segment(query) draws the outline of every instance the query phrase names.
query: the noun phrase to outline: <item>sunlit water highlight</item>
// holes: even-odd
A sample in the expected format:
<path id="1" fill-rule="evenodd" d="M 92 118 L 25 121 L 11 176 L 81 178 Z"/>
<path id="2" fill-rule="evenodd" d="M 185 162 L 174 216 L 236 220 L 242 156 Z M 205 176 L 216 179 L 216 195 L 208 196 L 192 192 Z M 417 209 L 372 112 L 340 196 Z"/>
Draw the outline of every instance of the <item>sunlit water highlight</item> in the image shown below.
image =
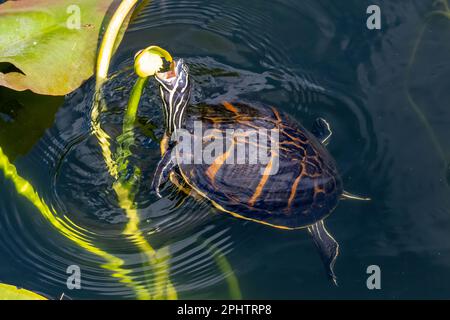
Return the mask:
<path id="1" fill-rule="evenodd" d="M 447 142 L 449 110 L 443 101 L 448 101 L 448 41 L 450 22 L 439 18 L 428 23 L 408 75 L 407 67 L 426 13 L 432 9 L 431 1 L 400 2 L 380 0 L 385 20 L 382 32 L 369 32 L 365 27 L 365 9 L 369 1 L 348 1 L 344 4 L 330 1 L 154 1 L 144 9 L 130 27 L 112 65 L 112 78 L 107 82 L 105 92 L 108 109 L 99 116 L 102 127 L 113 139 L 112 150 L 116 149 L 115 139 L 121 134 L 124 112 L 135 77 L 132 70 L 132 58 L 137 51 L 151 44 L 160 45 L 189 64 L 194 82 L 193 103 L 225 100 L 254 100 L 276 106 L 310 129 L 315 118 L 322 117 L 330 122 L 334 134 L 328 148 L 337 161 L 346 190 L 373 198 L 370 203 L 342 202 L 326 223 L 342 247 L 336 266 L 340 287 L 335 289 L 327 280 L 313 244 L 305 232 L 286 232 L 235 219 L 210 208 L 208 204 L 175 195 L 174 188 L 164 189 L 165 198 L 157 199 L 150 191 L 150 182 L 159 157 L 159 146 L 152 138 L 152 127 L 157 138 L 161 136 L 162 113 L 155 82 L 150 81 L 139 109 L 131 163 L 142 170 L 136 201 L 143 233 L 152 246 L 167 254 L 171 280 L 181 298 L 226 298 L 230 296 L 225 276 L 216 262 L 217 250 L 225 255 L 237 276 L 244 298 L 369 298 L 448 297 L 450 278 L 446 273 L 450 263 L 450 219 L 445 156 L 450 154 L 450 148 Z M 77 91 L 67 96 L 52 125 L 30 151 L 14 160 L 19 172 L 36 187 L 38 193 L 60 218 L 71 219 L 76 234 L 124 261 L 123 267 L 136 282 L 152 291 L 151 266 L 131 238 L 123 233 L 127 220 L 112 187 L 114 181 L 107 171 L 96 138 L 90 134 L 90 112 L 94 83 L 91 79 Z M 135 298 L 135 292 L 102 267 L 105 261 L 81 248 L 54 230 L 33 206 L 16 193 L 10 182 L 1 177 L 0 212 L 0 279 L 58 298 L 63 292 L 74 298 Z M 410 86 L 412 97 L 425 114 L 442 149 L 438 152 L 425 127 L 411 107 L 405 92 L 405 83 Z M 367 291 L 365 267 L 372 264 L 379 264 L 383 273 L 383 291 Z M 82 269 L 82 290 L 68 292 L 66 268 L 74 263 Z"/>

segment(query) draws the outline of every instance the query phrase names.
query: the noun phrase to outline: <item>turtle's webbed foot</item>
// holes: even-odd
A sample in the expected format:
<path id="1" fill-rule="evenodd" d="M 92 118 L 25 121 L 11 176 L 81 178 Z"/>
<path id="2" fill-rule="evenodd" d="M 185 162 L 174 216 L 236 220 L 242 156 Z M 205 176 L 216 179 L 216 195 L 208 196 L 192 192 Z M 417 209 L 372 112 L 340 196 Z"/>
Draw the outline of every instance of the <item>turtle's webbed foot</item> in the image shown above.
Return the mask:
<path id="1" fill-rule="evenodd" d="M 339 253 L 339 245 L 336 241 L 326 229 L 324 225 L 323 220 L 322 220 L 307 228 L 312 237 L 318 249 L 328 275 L 335 285 L 337 285 L 337 280 L 336 276 L 334 272 L 334 267 L 337 257 Z"/>

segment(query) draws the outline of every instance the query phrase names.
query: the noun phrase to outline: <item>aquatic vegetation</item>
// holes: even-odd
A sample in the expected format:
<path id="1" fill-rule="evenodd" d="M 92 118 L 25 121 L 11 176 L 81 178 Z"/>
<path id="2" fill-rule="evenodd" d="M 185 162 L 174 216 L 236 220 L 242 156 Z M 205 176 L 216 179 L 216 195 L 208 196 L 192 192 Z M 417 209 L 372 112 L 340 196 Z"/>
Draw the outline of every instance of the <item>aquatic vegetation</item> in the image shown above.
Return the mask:
<path id="1" fill-rule="evenodd" d="M 144 299 L 148 298 L 145 289 L 140 285 L 134 283 L 132 278 L 128 275 L 129 271 L 125 270 L 121 267 L 124 263 L 123 260 L 99 248 L 90 240 L 84 237 L 78 230 L 84 230 L 78 227 L 66 216 L 64 218 L 58 217 L 52 209 L 42 200 L 29 182 L 19 175 L 16 168 L 9 160 L 0 147 L 0 169 L 7 179 L 11 180 L 19 194 L 20 194 L 33 204 L 50 224 L 64 236 L 77 244 L 82 248 L 93 254 L 103 258 L 107 263 L 101 266 L 113 272 L 113 277 L 117 278 L 121 282 L 131 287 L 135 292 L 137 297 Z"/>
<path id="2" fill-rule="evenodd" d="M 122 2 L 113 17 L 106 31 L 100 47 L 96 75 L 96 97 L 93 104 L 91 116 L 92 127 L 101 147 L 105 162 L 111 175 L 117 180 L 113 187 L 119 200 L 119 204 L 124 211 L 129 221 L 123 233 L 130 236 L 148 259 L 150 264 L 153 268 L 155 274 L 160 275 L 155 279 L 156 291 L 152 298 L 159 299 L 165 298 L 172 299 L 177 299 L 176 290 L 171 283 L 169 276 L 168 254 L 163 251 L 156 251 L 145 238 L 139 228 L 139 218 L 133 203 L 134 197 L 133 190 L 140 174 L 139 168 L 134 168 L 133 180 L 124 180 L 128 167 L 127 157 L 131 155 L 130 146 L 134 144 L 133 127 L 136 121 L 136 115 L 142 93 L 149 76 L 152 76 L 163 67 L 162 57 L 168 62 L 172 62 L 172 58 L 169 52 L 157 46 L 151 46 L 137 53 L 135 57 L 135 71 L 138 77 L 131 93 L 123 123 L 123 133 L 117 138 L 120 144 L 114 161 L 110 147 L 109 136 L 101 127 L 98 120 L 99 110 L 103 107 L 102 86 L 107 79 L 109 65 L 118 34 L 124 21 L 137 2 L 132 0 Z M 231 295 L 237 298 L 241 297 L 238 283 L 225 257 L 219 254 L 216 260 L 222 271 L 227 272 Z M 157 258 L 160 254 L 164 258 Z"/>
<path id="3" fill-rule="evenodd" d="M 337 3 L 330 0 L 286 0 L 281 2 L 201 0 L 175 0 L 153 1 L 138 14 L 142 0 L 134 1 L 124 18 L 131 21 L 122 42 L 114 41 L 101 88 L 96 92 L 95 74 L 69 95 L 52 97 L 0 87 L 0 148 L 8 158 L 0 170 L 0 254 L 1 264 L 0 282 L 33 291 L 49 299 L 58 299 L 63 292 L 74 299 L 241 299 L 322 299 L 419 298 L 448 298 L 450 277 L 446 272 L 450 256 L 448 241 L 449 220 L 450 146 L 446 140 L 449 128 L 448 83 L 449 1 L 423 0 L 403 1 L 379 0 L 381 30 L 366 29 L 368 3 L 356 0 Z M 374 199 L 368 204 L 341 203 L 326 224 L 343 248 L 335 268 L 343 286 L 336 288 L 327 282 L 313 243 L 306 232 L 289 232 L 260 225 L 220 213 L 205 199 L 194 198 L 187 184 L 183 185 L 188 194 L 179 192 L 179 186 L 169 182 L 161 186 L 161 199 L 151 192 L 151 180 L 159 161 L 165 120 L 157 83 L 150 74 L 167 65 L 153 55 L 155 68 L 133 68 L 133 57 L 150 44 L 160 45 L 188 64 L 193 85 L 191 100 L 193 108 L 203 103 L 214 107 L 224 101 L 259 102 L 287 114 L 314 134 L 314 119 L 326 118 L 334 132 L 329 147 L 347 189 Z M 36 195 L 23 196 L 19 185 L 2 171 L 13 164 L 17 175 L 30 184 Z M 109 21 L 122 0 L 114 2 L 103 18 L 102 30 L 89 49 L 98 49 Z M 69 267 L 78 265 L 80 285 L 69 292 Z M 0 73 L 20 73 L 20 67 L 2 61 L 0 52 Z M 9 4 L 42 3 L 48 0 L 21 0 Z M 378 277 L 381 287 L 365 281 Z M 293 191 L 287 186 L 283 186 L 280 196 Z M 10 288 L 0 284 L 0 297 Z M 126 30 L 118 26 L 117 39 Z M 244 181 L 260 185 L 254 177 Z M 97 63 L 93 55 L 91 74 Z"/>
<path id="4" fill-rule="evenodd" d="M 100 47 L 97 61 L 96 80 L 96 93 L 92 108 L 91 121 L 93 132 L 97 137 L 102 150 L 105 162 L 111 175 L 116 181 L 113 186 L 119 201 L 119 205 L 124 211 L 129 220 L 123 234 L 129 235 L 133 241 L 141 250 L 148 259 L 150 264 L 154 269 L 154 273 L 159 275 L 155 280 L 155 294 L 150 295 L 146 298 L 164 299 L 162 298 L 177 299 L 177 294 L 168 277 L 168 268 L 164 263 L 167 259 L 157 259 L 158 254 L 142 234 L 139 228 L 139 217 L 133 203 L 135 182 L 139 176 L 139 168 L 134 169 L 133 179 L 126 181 L 123 177 L 127 172 L 127 158 L 131 153 L 129 148 L 134 142 L 132 133 L 141 94 L 147 80 L 143 78 L 138 79 L 132 91 L 124 121 L 122 135 L 118 139 L 121 146 L 114 161 L 110 146 L 108 134 L 102 129 L 98 119 L 103 104 L 102 93 L 102 85 L 106 81 L 110 62 L 116 42 L 123 24 L 137 3 L 135 0 L 124 0 L 119 6 L 115 12 L 107 28 Z"/>
<path id="5" fill-rule="evenodd" d="M 448 182 L 449 181 L 448 177 L 449 173 L 450 163 L 449 155 L 445 152 L 438 138 L 435 133 L 433 128 L 422 109 L 414 99 L 410 91 L 410 84 L 411 72 L 426 29 L 430 21 L 434 18 L 439 17 L 443 17 L 450 20 L 450 8 L 448 0 L 436 0 L 434 4 L 442 6 L 442 9 L 432 11 L 425 16 L 425 20 L 419 31 L 418 36 L 414 44 L 410 59 L 407 68 L 407 72 L 405 84 L 405 89 L 407 98 L 412 109 L 416 114 L 424 126 L 439 156 L 442 160 L 446 170 L 445 174 Z"/>
<path id="6" fill-rule="evenodd" d="M 108 72 L 111 58 L 115 47 L 120 36 L 120 32 L 125 23 L 127 17 L 133 10 L 138 1 L 139 0 L 123 0 L 115 11 L 113 16 L 107 27 L 100 46 L 97 59 L 96 72 L 96 91 L 98 91 L 108 76 Z"/>
<path id="7" fill-rule="evenodd" d="M 132 290 L 138 299 L 177 299 L 177 292 L 170 279 L 170 253 L 167 247 L 156 249 L 151 245 L 139 227 L 140 219 L 135 200 L 141 174 L 140 167 L 132 167 L 133 173 L 129 175 L 129 158 L 132 154 L 130 147 L 135 143 L 133 131 L 136 125 L 139 101 L 149 77 L 159 70 L 163 65 L 156 57 L 164 58 L 169 62 L 173 61 L 170 54 L 161 48 L 152 46 L 139 52 L 136 57 L 135 71 L 138 77 L 131 93 L 123 122 L 122 133 L 117 139 L 117 150 L 112 150 L 109 136 L 101 127 L 99 120 L 100 112 L 108 107 L 103 98 L 102 86 L 108 78 L 108 68 L 113 53 L 121 39 L 128 22 L 147 1 L 142 1 L 138 6 L 136 1 L 123 1 L 116 10 L 104 35 L 97 62 L 96 85 L 96 92 L 94 96 L 91 117 L 91 130 L 98 140 L 108 172 L 114 180 L 112 187 L 117 197 L 118 203 L 128 219 L 122 234 L 139 249 L 151 268 L 150 281 L 147 286 L 138 282 L 130 274 L 133 270 L 126 270 L 122 259 L 98 247 L 94 239 L 86 235 L 89 231 L 75 224 L 67 215 L 61 216 L 41 198 L 32 184 L 20 175 L 14 165 L 0 147 L 0 169 L 6 178 L 10 180 L 19 194 L 26 198 L 59 233 L 72 241 L 85 250 L 105 260 L 101 267 L 112 272 L 112 276 Z M 36 14 L 37 24 L 41 18 L 46 22 L 44 29 L 52 28 L 53 32 L 39 32 L 49 46 L 41 48 L 35 43 L 25 45 L 24 50 L 37 49 L 29 58 L 24 52 L 19 53 L 27 61 L 23 65 L 12 59 L 0 60 L 10 63 L 18 69 L 4 74 L 0 72 L 0 84 L 18 90 L 30 89 L 35 92 L 53 95 L 63 95 L 79 87 L 83 81 L 91 75 L 93 52 L 92 42 L 96 42 L 103 14 L 93 13 L 99 21 L 82 25 L 77 38 L 66 37 L 71 44 L 83 43 L 85 49 L 82 54 L 72 47 L 75 54 L 67 59 L 67 43 L 61 40 L 57 42 L 58 36 L 65 37 L 57 32 L 67 14 L 61 10 L 68 8 L 66 3 L 54 2 L 51 6 L 49 16 L 41 17 Z M 220 250 L 211 245 L 210 252 L 227 281 L 231 297 L 238 300 L 242 297 L 237 280 L 230 264 Z M 84 0 L 81 5 L 98 2 L 100 7 L 106 11 L 110 1 Z M 72 58 L 82 64 L 84 68 L 73 70 L 80 67 L 71 64 Z M 37 2 L 35 7 L 26 7 L 31 11 L 38 10 L 41 3 Z M 153 59 L 156 63 L 154 68 L 147 63 Z M 43 60 L 43 53 L 52 52 Z M 8 47 L 2 47 L 0 41 L 0 53 Z M 51 1 L 43 1 L 47 8 Z M 29 39 L 37 40 L 32 33 Z M 0 24 L 5 23 L 6 19 L 0 19 Z M 56 59 L 49 63 L 45 59 Z M 35 17 L 35 13 L 30 13 L 31 18 Z M 15 81 L 12 86 L 8 81 Z M 17 8 L 22 5 L 18 1 Z M 150 292 L 150 284 L 154 285 Z"/>
<path id="8" fill-rule="evenodd" d="M 37 194 L 31 184 L 19 175 L 16 168 L 9 160 L 0 147 L 0 168 L 4 173 L 5 177 L 10 179 L 14 184 L 18 192 L 28 199 L 55 228 L 62 234 L 86 250 L 103 258 L 107 261 L 103 268 L 113 271 L 113 276 L 134 290 L 138 299 L 147 299 L 151 298 L 146 289 L 140 285 L 135 283 L 132 278 L 128 275 L 129 271 L 122 269 L 123 261 L 120 259 L 100 249 L 81 235 L 77 233 L 72 221 L 67 222 L 58 217 L 53 211 Z M 154 259 L 155 253 L 152 247 L 143 239 L 142 234 L 138 231 L 136 210 L 132 207 L 133 196 L 128 185 L 118 182 L 113 186 L 119 198 L 119 203 L 126 213 L 130 220 L 126 228 L 125 233 L 131 233 L 133 237 L 139 245 L 149 256 L 149 258 Z M 30 88 L 39 93 L 56 94 L 64 94 L 73 90 L 81 84 L 81 82 L 72 87 L 64 88 L 47 88 L 43 91 L 35 88 Z M 45 75 L 45 78 L 53 80 L 57 84 L 71 75 L 50 76 L 48 71 L 39 71 L 35 70 L 32 74 L 39 75 Z M 114 36 L 114 41 L 111 47 L 110 55 L 114 49 L 114 45 L 119 41 L 121 27 L 126 23 L 127 15 L 120 17 L 121 21 L 118 29 Z M 70 61 L 64 60 L 64 65 L 60 65 L 52 63 L 37 62 L 41 67 L 45 68 L 50 65 L 56 65 L 58 70 L 71 71 L 66 64 Z M 176 298 L 176 294 L 169 283 L 167 290 L 167 298 Z M 96 14 L 97 19 L 100 19 L 98 25 L 99 27 L 103 15 Z M 90 50 L 85 50 L 85 52 L 93 54 L 92 50 L 93 46 L 89 44 Z M 67 3 L 60 3 L 61 8 L 66 9 Z M 33 82 L 42 84 L 43 82 L 36 78 Z M 72 45 L 77 42 L 67 37 Z M 87 76 L 83 75 L 81 81 L 90 76 L 90 73 Z M 24 86 L 16 89 L 26 89 L 29 87 Z M 7 23 L 6 19 L 1 19 L 2 23 Z M 124 123 L 128 132 L 128 123 Z M 64 47 L 60 44 L 56 44 L 62 49 Z M 164 296 L 156 295 L 156 299 Z M 95 34 L 95 41 L 99 34 Z M 86 63 L 87 67 L 90 68 L 90 64 Z M 73 77 L 76 82 L 78 77 Z M 83 58 L 77 57 L 83 62 Z M 7 86 L 7 83 L 0 83 Z M 94 25 L 88 27 L 92 29 Z M 111 163 L 114 167 L 116 163 Z M 88 13 L 93 11 L 86 10 Z M 44 3 L 48 6 L 50 3 Z M 56 10 L 56 13 L 62 14 Z M 86 42 L 90 39 L 84 39 Z M 49 19 L 54 23 L 53 19 Z"/>
<path id="9" fill-rule="evenodd" d="M 132 90 L 123 123 L 123 132 L 117 139 L 119 145 L 116 156 L 116 161 L 119 175 L 119 179 L 114 183 L 113 187 L 118 197 L 120 206 L 125 212 L 129 220 L 122 234 L 128 235 L 135 244 L 146 256 L 156 275 L 155 280 L 155 293 L 153 298 L 158 299 L 176 299 L 177 295 L 176 291 L 169 279 L 166 261 L 169 257 L 167 252 L 161 251 L 156 251 L 147 241 L 139 228 L 139 224 L 140 220 L 136 209 L 133 204 L 138 181 L 140 177 L 140 169 L 135 167 L 131 178 L 126 178 L 128 170 L 128 157 L 132 154 L 130 148 L 134 143 L 134 138 L 133 131 L 140 99 L 143 90 L 148 79 L 139 77 L 136 82 Z"/>
<path id="10" fill-rule="evenodd" d="M 38 294 L 28 290 L 5 284 L 0 284 L 0 300 L 46 300 L 48 299 Z"/>
<path id="11" fill-rule="evenodd" d="M 126 22 L 127 18 L 133 10 L 138 0 L 125 0 L 120 3 L 107 27 L 101 43 L 99 49 L 96 66 L 96 70 L 95 74 L 96 80 L 95 90 L 96 92 L 92 106 L 91 117 L 91 124 L 93 133 L 97 138 L 99 142 L 107 168 L 113 178 L 118 179 L 118 175 L 119 175 L 116 163 L 113 159 L 112 153 L 110 147 L 110 137 L 102 128 L 99 122 L 100 110 L 107 108 L 105 107 L 102 95 L 102 86 L 107 79 L 111 59 L 116 45 L 120 37 L 120 32 Z"/>
<path id="12" fill-rule="evenodd" d="M 113 0 L 79 0 L 74 5 L 71 1 L 49 0 L 41 0 L 39 1 L 8 1 L 0 5 L 0 29 L 2 33 L 0 40 L 0 63 L 9 63 L 19 70 L 6 73 L 0 73 L 0 85 L 21 91 L 28 89 L 40 94 L 55 95 L 63 95 L 71 92 L 76 89 L 87 79 L 92 76 L 94 69 L 96 46 L 105 15 Z"/>
<path id="13" fill-rule="evenodd" d="M 233 269 L 229 262 L 223 254 L 216 246 L 210 245 L 209 248 L 215 260 L 217 265 L 222 273 L 223 273 L 228 284 L 229 292 L 231 298 L 237 300 L 242 299 L 242 294 L 240 289 L 239 282 L 233 271 Z"/>

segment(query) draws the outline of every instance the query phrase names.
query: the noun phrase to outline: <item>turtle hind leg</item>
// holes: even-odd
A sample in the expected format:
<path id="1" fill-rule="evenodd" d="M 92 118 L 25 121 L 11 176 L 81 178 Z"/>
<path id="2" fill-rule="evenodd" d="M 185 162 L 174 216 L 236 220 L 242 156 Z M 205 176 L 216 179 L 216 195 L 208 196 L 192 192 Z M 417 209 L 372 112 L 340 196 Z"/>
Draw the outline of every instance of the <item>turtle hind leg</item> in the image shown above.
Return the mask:
<path id="1" fill-rule="evenodd" d="M 176 163 L 176 159 L 172 151 L 168 149 L 159 162 L 155 171 L 153 179 L 151 185 L 151 189 L 156 193 L 158 197 L 162 197 L 160 193 L 160 186 L 169 180 L 170 174 L 177 165 Z"/>
<path id="2" fill-rule="evenodd" d="M 339 253 L 339 245 L 337 242 L 325 228 L 323 220 L 322 220 L 308 227 L 308 230 L 312 237 L 318 249 L 328 275 L 335 285 L 337 286 L 337 281 L 336 276 L 334 272 L 334 267 L 337 257 Z"/>

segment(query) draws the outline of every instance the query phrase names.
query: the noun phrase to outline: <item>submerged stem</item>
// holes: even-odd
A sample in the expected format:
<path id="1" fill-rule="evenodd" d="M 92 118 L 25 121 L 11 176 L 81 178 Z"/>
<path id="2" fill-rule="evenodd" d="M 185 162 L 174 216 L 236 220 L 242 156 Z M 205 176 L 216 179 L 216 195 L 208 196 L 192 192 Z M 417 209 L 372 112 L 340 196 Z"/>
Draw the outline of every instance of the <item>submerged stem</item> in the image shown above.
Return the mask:
<path id="1" fill-rule="evenodd" d="M 134 142 L 133 127 L 141 94 L 147 80 L 140 78 L 133 89 L 132 95 L 126 113 L 123 126 L 124 131 L 121 137 L 123 143 L 119 148 L 115 161 L 110 148 L 110 136 L 102 129 L 99 119 L 100 111 L 103 104 L 103 95 L 102 88 L 104 83 L 107 79 L 110 62 L 117 39 L 121 28 L 128 15 L 133 11 L 138 0 L 123 0 L 114 14 L 108 26 L 99 49 L 96 72 L 96 96 L 94 100 L 91 115 L 91 122 L 93 133 L 97 138 L 102 151 L 103 157 L 109 173 L 116 181 L 113 186 L 118 198 L 119 205 L 124 211 L 129 220 L 124 233 L 130 235 L 134 242 L 139 248 L 149 259 L 151 265 L 154 266 L 156 252 L 150 244 L 146 240 L 139 228 L 139 217 L 136 209 L 134 205 L 134 194 L 133 190 L 140 172 L 139 168 L 134 168 L 133 180 L 129 181 L 125 181 L 123 177 L 127 170 L 128 158 L 131 154 L 130 147 Z M 169 280 L 167 278 L 167 288 L 161 288 L 157 286 L 155 298 L 161 299 L 164 298 L 164 290 L 169 298 L 176 299 L 176 292 Z M 149 292 L 146 298 L 152 298 Z"/>
<path id="2" fill-rule="evenodd" d="M 429 19 L 435 16 L 442 16 L 450 20 L 450 10 L 448 6 L 447 0 L 437 0 L 443 4 L 445 11 L 439 10 L 433 11 L 426 16 L 425 21 L 421 28 L 419 32 L 418 37 L 415 42 L 407 68 L 406 72 L 405 91 L 409 104 L 420 120 L 424 126 L 439 156 L 446 166 L 448 162 L 447 156 L 441 144 L 425 114 L 420 107 L 415 101 L 411 94 L 410 90 L 409 85 L 410 76 L 412 67 L 416 58 L 417 53 L 428 23 Z"/>
<path id="3" fill-rule="evenodd" d="M 137 177 L 141 175 L 139 168 L 135 167 L 132 181 L 125 181 L 123 177 L 128 168 L 128 157 L 132 154 L 130 148 L 134 141 L 133 129 L 140 99 L 148 77 L 163 65 L 149 65 L 148 57 L 158 56 L 172 63 L 172 57 L 167 51 L 155 46 L 148 47 L 140 52 L 136 58 L 135 70 L 139 77 L 132 90 L 123 123 L 123 133 L 118 139 L 121 143 L 117 151 L 116 159 L 114 162 L 110 148 L 110 137 L 101 127 L 99 121 L 100 107 L 103 102 L 102 87 L 107 78 L 109 66 L 115 43 L 122 25 L 128 15 L 133 10 L 138 0 L 124 0 L 119 6 L 106 30 L 99 52 L 96 74 L 96 95 L 91 114 L 91 120 L 93 132 L 98 139 L 106 165 L 110 174 L 116 181 L 113 186 L 118 198 L 120 207 L 124 210 L 129 220 L 123 233 L 129 235 L 140 249 L 147 257 L 156 275 L 155 280 L 156 293 L 153 298 L 161 299 L 165 297 L 169 299 L 177 299 L 177 293 L 169 278 L 169 270 L 167 262 L 169 255 L 162 253 L 163 257 L 159 257 L 161 250 L 157 251 L 148 243 L 139 227 L 140 220 L 134 202 L 135 195 L 133 191 Z M 238 283 L 226 258 L 218 254 L 216 261 L 221 271 L 228 274 L 227 279 L 232 297 L 239 299 L 241 296 Z"/>
<path id="4" fill-rule="evenodd" d="M 139 104 L 145 86 L 148 81 L 148 77 L 143 78 L 139 77 L 133 87 L 126 110 L 123 123 L 123 132 L 117 139 L 120 143 L 116 155 L 119 178 L 113 186 L 118 198 L 120 207 L 124 210 L 128 218 L 128 222 L 122 234 L 129 236 L 133 242 L 144 254 L 153 270 L 154 278 L 154 293 L 152 298 L 157 299 L 177 299 L 177 293 L 169 278 L 169 269 L 168 265 L 169 253 L 164 250 L 155 250 L 146 239 L 139 227 L 140 219 L 134 203 L 136 184 L 140 177 L 140 169 L 134 166 L 134 171 L 131 179 L 126 179 L 129 164 L 128 159 L 132 154 L 130 147 L 135 143 L 133 131 Z"/>
<path id="5" fill-rule="evenodd" d="M 113 273 L 113 277 L 117 278 L 122 283 L 130 287 L 135 292 L 137 299 L 148 299 L 149 296 L 143 286 L 134 283 L 132 278 L 128 274 L 130 272 L 122 268 L 125 261 L 99 248 L 89 240 L 85 239 L 82 233 L 76 229 L 76 225 L 65 216 L 66 221 L 56 215 L 52 209 L 39 196 L 31 184 L 25 179 L 19 175 L 16 168 L 9 160 L 0 146 L 0 169 L 4 174 L 7 179 L 11 180 L 17 192 L 33 204 L 48 222 L 65 237 L 91 253 L 104 259 L 107 262 L 101 266 Z"/>
<path id="6" fill-rule="evenodd" d="M 120 143 L 116 157 L 119 169 L 119 180 L 115 183 L 113 187 L 118 197 L 120 206 L 125 212 L 129 220 L 122 234 L 128 235 L 136 246 L 142 251 L 147 258 L 154 272 L 154 279 L 155 293 L 152 298 L 157 299 L 177 299 L 177 293 L 170 280 L 169 275 L 169 269 L 167 264 L 168 254 L 163 251 L 154 249 L 147 240 L 139 227 L 140 219 L 134 203 L 135 193 L 134 191 L 136 183 L 140 176 L 140 170 L 135 166 L 132 180 L 127 182 L 124 178 L 128 169 L 128 157 L 132 154 L 130 148 L 134 143 L 134 136 L 133 131 L 140 99 L 148 79 L 139 77 L 132 89 L 123 122 L 123 133 L 117 138 Z"/>
<path id="7" fill-rule="evenodd" d="M 228 285 L 229 292 L 231 299 L 238 300 L 242 300 L 242 294 L 240 289 L 239 282 L 235 274 L 231 265 L 225 255 L 214 245 L 210 244 L 209 246 L 211 251 L 213 251 L 213 256 L 217 265 L 224 276 Z"/>

